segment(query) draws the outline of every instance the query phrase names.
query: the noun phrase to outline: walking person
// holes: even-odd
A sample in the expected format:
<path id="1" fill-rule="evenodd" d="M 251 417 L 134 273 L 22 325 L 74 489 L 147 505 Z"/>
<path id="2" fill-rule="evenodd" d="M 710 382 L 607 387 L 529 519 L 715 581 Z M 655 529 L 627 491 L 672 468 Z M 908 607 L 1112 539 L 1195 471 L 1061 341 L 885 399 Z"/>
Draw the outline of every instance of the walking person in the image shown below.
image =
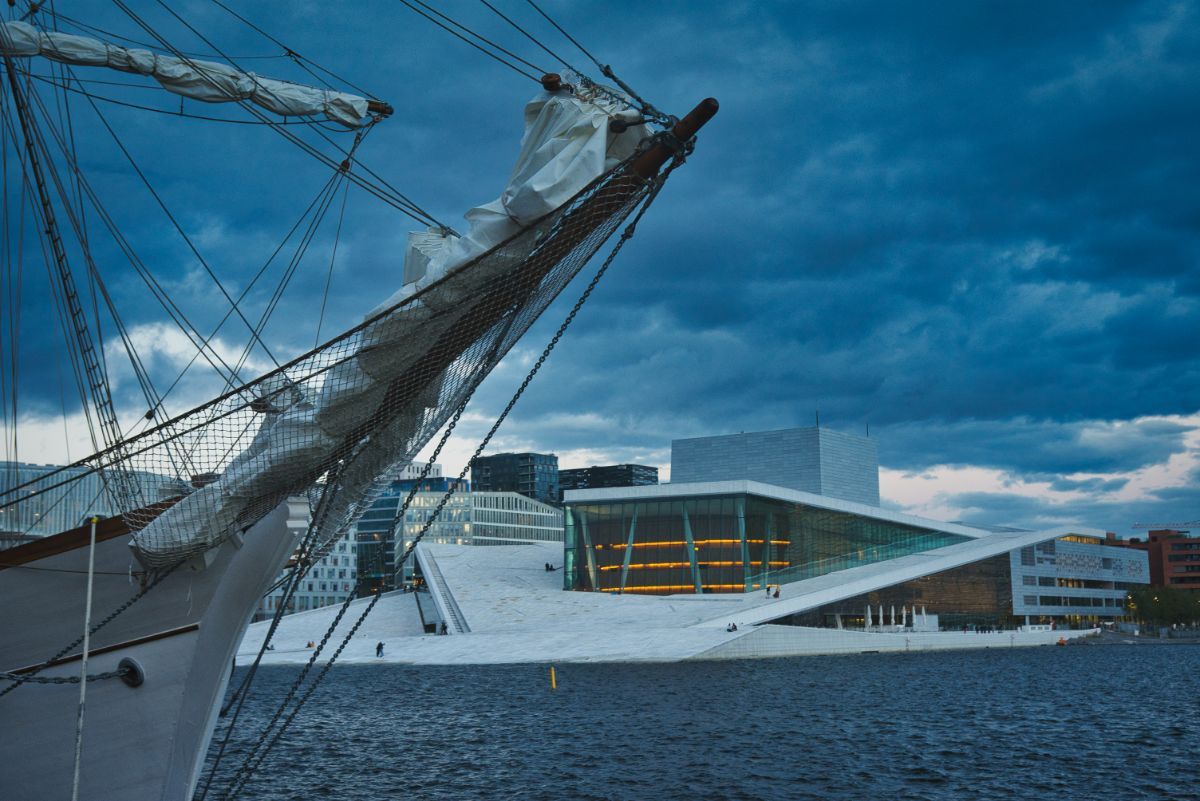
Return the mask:
<path id="1" fill-rule="evenodd" d="M 384 653 L 384 642 L 378 642 L 375 649 L 377 658 L 382 658 Z"/>

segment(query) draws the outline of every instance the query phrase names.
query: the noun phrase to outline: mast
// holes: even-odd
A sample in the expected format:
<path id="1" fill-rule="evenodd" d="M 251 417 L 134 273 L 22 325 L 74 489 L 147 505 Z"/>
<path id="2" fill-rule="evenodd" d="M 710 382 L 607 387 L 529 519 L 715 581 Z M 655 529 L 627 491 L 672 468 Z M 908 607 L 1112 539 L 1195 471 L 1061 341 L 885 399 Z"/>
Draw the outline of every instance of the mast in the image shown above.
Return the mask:
<path id="1" fill-rule="evenodd" d="M 11 58 L 5 53 L 4 64 L 17 112 L 38 196 L 46 234 L 54 257 L 55 271 L 71 321 L 76 348 L 84 363 L 87 388 L 100 423 L 101 434 L 105 449 L 118 449 L 123 439 L 113 404 L 105 370 L 102 365 L 81 304 L 52 203 L 34 136 L 34 124 Z M 122 465 L 116 464 L 113 475 L 101 472 L 106 486 L 121 509 L 128 509 L 140 507 L 140 489 Z"/>

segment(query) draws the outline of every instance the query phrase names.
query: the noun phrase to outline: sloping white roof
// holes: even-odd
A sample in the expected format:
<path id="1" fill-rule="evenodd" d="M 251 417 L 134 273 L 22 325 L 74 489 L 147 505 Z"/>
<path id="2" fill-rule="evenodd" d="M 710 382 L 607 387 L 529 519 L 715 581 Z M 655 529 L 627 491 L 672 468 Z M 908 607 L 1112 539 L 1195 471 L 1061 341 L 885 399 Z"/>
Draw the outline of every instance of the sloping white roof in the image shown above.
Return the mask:
<path id="1" fill-rule="evenodd" d="M 976 539 L 893 559 L 830 573 L 809 579 L 781 585 L 781 597 L 777 600 L 756 592 L 748 594 L 748 600 L 758 600 L 753 606 L 737 610 L 733 618 L 739 625 L 763 623 L 925 576 L 958 567 L 1017 549 L 1071 534 L 1104 537 L 1104 532 L 1092 529 L 1062 528 L 1033 532 L 1009 532 L 989 533 Z M 695 625 L 705 627 L 727 625 L 731 618 L 728 612 L 722 616 L 711 618 Z"/>
<path id="2" fill-rule="evenodd" d="M 629 487 L 567 490 L 564 495 L 564 504 L 618 501 L 645 501 L 720 495 L 747 494 L 838 512 L 844 512 L 872 519 L 974 538 L 995 536 L 991 531 L 961 524 L 942 522 L 859 503 L 749 480 L 664 484 Z"/>

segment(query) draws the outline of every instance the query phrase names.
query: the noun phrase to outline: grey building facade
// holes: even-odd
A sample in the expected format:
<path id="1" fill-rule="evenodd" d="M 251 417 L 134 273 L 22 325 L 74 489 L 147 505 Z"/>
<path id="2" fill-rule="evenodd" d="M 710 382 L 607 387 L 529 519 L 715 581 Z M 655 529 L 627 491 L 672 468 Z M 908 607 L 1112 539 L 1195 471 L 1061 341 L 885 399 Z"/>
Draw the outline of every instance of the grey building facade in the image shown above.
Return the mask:
<path id="1" fill-rule="evenodd" d="M 580 489 L 658 485 L 658 467 L 634 464 L 613 465 L 593 466 L 582 468 L 563 469 L 559 471 L 560 492 Z"/>
<path id="2" fill-rule="evenodd" d="M 1072 535 L 1022 548 L 1009 554 L 1014 614 L 1026 616 L 1032 620 L 1059 617 L 1119 617 L 1126 614 L 1125 604 L 1128 591 L 1150 582 L 1148 555 L 1144 551 L 1107 545 L 1098 537 Z"/>
<path id="3" fill-rule="evenodd" d="M 818 427 L 807 427 L 763 432 L 753 432 L 672 440 L 671 483 L 686 483 L 737 480 L 750 480 L 879 507 L 878 455 L 875 442 L 869 438 Z"/>

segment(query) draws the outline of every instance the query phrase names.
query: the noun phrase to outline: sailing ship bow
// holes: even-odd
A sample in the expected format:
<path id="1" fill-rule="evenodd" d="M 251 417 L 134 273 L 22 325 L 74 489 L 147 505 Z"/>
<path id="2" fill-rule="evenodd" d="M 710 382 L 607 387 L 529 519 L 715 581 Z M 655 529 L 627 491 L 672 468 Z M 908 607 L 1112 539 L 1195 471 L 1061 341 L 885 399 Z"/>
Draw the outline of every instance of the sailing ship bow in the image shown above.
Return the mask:
<path id="1" fill-rule="evenodd" d="M 315 488 L 319 497 L 317 521 L 323 531 L 316 548 L 334 542 L 374 500 L 382 477 L 413 457 L 469 399 L 475 388 L 617 228 L 660 184 L 659 169 L 687 149 L 696 133 L 718 110 L 716 100 L 706 99 L 670 129 L 653 137 L 619 92 L 581 80 L 573 86 L 552 74 L 542 80 L 545 92 L 526 109 L 527 130 L 515 176 L 535 175 L 522 186 L 509 186 L 499 201 L 471 211 L 472 229 L 463 236 L 434 228 L 410 241 L 409 260 L 421 265 L 415 280 L 360 325 L 250 383 L 76 464 L 89 472 L 117 471 L 151 481 L 159 503 L 121 509 L 139 559 L 149 568 L 164 568 L 204 552 L 259 520 L 286 497 Z M 392 111 L 385 103 L 346 93 L 302 86 L 179 55 L 168 56 L 11 22 L 4 23 L 0 45 L 7 60 L 38 55 L 63 63 L 105 67 L 150 76 L 171 92 L 206 102 L 245 101 L 281 115 L 320 116 L 354 128 Z M 55 475 L 0 495 L 0 508 L 24 502 L 71 479 Z M 559 139 L 581 136 L 590 137 L 581 147 L 563 149 Z M 556 176 L 557 183 L 546 189 L 546 175 Z"/>

